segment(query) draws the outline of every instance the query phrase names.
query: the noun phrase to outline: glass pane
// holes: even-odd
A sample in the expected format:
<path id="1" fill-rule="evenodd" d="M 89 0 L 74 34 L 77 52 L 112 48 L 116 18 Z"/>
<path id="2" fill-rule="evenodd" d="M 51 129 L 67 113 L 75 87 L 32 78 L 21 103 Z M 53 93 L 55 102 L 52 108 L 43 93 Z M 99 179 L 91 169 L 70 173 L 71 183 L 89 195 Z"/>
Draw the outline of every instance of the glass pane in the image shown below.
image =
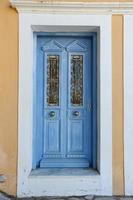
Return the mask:
<path id="1" fill-rule="evenodd" d="M 82 106 L 83 104 L 83 55 L 72 55 L 71 58 L 71 104 L 74 106 Z"/>
<path id="2" fill-rule="evenodd" d="M 47 58 L 47 102 L 48 106 L 58 106 L 59 104 L 59 56 L 57 55 L 49 55 Z"/>

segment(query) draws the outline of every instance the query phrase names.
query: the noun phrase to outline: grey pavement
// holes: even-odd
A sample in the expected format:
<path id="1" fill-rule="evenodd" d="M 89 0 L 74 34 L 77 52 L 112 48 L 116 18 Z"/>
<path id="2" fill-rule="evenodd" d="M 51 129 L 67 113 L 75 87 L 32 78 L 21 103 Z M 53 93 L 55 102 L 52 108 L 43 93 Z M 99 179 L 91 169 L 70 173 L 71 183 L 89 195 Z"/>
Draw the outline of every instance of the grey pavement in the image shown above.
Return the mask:
<path id="1" fill-rule="evenodd" d="M 117 197 L 119 196 L 115 197 L 116 196 L 109 197 L 103 196 L 105 197 L 101 196 L 89 196 L 75 197 L 77 196 L 71 197 L 38 197 L 26 198 L 22 198 L 10 197 L 6 195 L 0 193 L 0 200 L 133 200 L 133 197 Z"/>

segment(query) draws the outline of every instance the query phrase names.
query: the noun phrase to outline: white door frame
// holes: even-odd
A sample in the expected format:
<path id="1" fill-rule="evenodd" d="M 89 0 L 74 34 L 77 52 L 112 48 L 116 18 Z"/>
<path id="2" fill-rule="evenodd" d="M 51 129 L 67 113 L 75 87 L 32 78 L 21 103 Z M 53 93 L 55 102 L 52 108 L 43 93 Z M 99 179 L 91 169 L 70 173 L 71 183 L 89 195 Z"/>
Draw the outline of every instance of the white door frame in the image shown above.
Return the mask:
<path id="1" fill-rule="evenodd" d="M 62 14 L 45 14 L 25 13 L 21 12 L 19 15 L 19 110 L 18 133 L 18 173 L 17 194 L 19 197 L 30 196 L 53 196 L 84 195 L 88 194 L 103 195 L 112 195 L 112 79 L 111 46 L 111 15 L 107 15 L 69 14 L 70 15 Z M 98 65 L 99 86 L 98 90 L 99 104 L 99 115 L 98 119 L 99 123 L 99 134 L 98 138 L 99 146 L 99 155 L 98 166 L 100 173 L 91 173 L 86 176 L 82 175 L 82 176 L 44 176 L 40 175 L 36 176 L 30 175 L 32 168 L 32 147 L 33 125 L 33 96 L 34 76 L 35 68 L 34 61 L 35 63 L 34 40 L 33 35 L 34 31 L 57 31 L 59 32 L 64 31 L 70 31 L 74 30 L 81 31 L 99 30 Z"/>
<path id="2" fill-rule="evenodd" d="M 132 112 L 133 106 L 133 15 L 125 15 L 124 18 L 124 159 L 125 179 L 125 194 L 128 195 L 133 195 L 133 160 L 132 156 L 133 148 L 133 110 Z"/>

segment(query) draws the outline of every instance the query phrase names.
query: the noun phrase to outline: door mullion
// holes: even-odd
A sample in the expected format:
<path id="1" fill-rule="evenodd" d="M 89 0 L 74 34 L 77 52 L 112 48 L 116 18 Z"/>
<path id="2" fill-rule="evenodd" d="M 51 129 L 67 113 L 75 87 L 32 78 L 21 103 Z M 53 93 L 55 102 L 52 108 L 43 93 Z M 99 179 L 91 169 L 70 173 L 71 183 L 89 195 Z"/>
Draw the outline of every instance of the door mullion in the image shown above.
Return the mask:
<path id="1" fill-rule="evenodd" d="M 67 135 L 67 54 L 65 50 L 62 53 L 61 75 L 60 74 L 61 78 L 61 85 L 60 83 L 61 91 L 61 139 L 62 137 L 61 145 L 62 151 L 64 158 L 66 158 L 67 148 L 66 144 L 67 138 L 66 139 Z"/>

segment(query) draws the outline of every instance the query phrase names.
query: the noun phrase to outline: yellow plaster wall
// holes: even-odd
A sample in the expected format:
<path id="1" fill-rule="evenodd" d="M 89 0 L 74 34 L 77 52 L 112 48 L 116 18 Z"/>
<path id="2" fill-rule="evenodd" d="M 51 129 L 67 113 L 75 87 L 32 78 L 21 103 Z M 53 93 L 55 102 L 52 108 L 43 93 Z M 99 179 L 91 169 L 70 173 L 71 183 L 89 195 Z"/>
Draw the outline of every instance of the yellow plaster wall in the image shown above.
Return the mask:
<path id="1" fill-rule="evenodd" d="M 123 88 L 123 16 L 121 15 L 114 15 L 112 18 L 112 83 L 113 81 L 112 90 L 112 119 L 112 125 L 113 149 L 113 194 L 116 195 L 123 195 L 124 193 L 124 154 L 123 149 L 124 151 L 123 138 Z"/>
<path id="2" fill-rule="evenodd" d="M 9 2 L 6 0 L 0 0 L 0 174 L 4 174 L 7 179 L 5 183 L 0 183 L 0 190 L 12 195 L 16 195 L 16 172 L 17 150 L 17 99 L 18 93 L 17 89 L 18 85 L 18 17 L 15 10 L 9 8 Z"/>

